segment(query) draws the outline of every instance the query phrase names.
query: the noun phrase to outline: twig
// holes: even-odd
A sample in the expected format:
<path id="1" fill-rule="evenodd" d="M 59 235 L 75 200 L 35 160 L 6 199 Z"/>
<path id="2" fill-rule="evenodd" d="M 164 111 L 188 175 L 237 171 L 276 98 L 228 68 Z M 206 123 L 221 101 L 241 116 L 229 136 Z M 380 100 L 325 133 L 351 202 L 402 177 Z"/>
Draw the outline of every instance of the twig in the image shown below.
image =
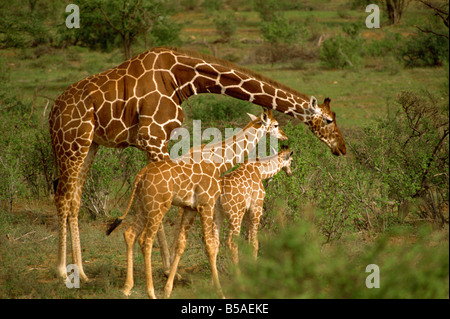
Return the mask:
<path id="1" fill-rule="evenodd" d="M 30 121 L 34 112 L 35 102 L 36 104 L 37 92 L 37 88 L 35 88 L 33 96 L 33 102 L 31 107 L 31 111 L 29 117 L 28 116 L 28 121 Z"/>
<path id="2" fill-rule="evenodd" d="M 43 122 L 45 122 L 46 118 L 45 118 L 46 116 L 46 112 L 50 101 L 49 100 L 48 98 L 47 101 L 47 102 L 43 112 Z"/>
<path id="3" fill-rule="evenodd" d="M 449 35 L 447 34 L 442 34 L 435 32 L 431 30 L 427 30 L 423 29 L 420 27 L 416 25 L 416 28 L 425 33 L 429 33 L 433 34 L 437 36 L 445 37 L 445 38 L 449 39 Z"/>
<path id="4" fill-rule="evenodd" d="M 12 238 L 12 241 L 18 241 L 18 240 L 27 236 L 36 232 L 37 231 L 31 231 L 23 235 L 16 238 Z"/>

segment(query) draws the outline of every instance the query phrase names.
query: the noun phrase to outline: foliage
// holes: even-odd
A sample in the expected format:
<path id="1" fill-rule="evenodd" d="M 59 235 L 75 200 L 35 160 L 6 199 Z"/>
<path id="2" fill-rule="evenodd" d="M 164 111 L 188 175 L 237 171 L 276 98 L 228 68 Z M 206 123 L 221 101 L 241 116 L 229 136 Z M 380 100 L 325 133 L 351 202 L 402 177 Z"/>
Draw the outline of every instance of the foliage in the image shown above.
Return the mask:
<path id="1" fill-rule="evenodd" d="M 282 44 L 286 44 L 291 45 L 300 41 L 303 30 L 300 23 L 296 21 L 290 21 L 284 17 L 280 14 L 275 14 L 271 20 L 264 20 L 261 24 L 261 34 L 265 40 L 273 45 Z"/>
<path id="2" fill-rule="evenodd" d="M 16 48 L 35 46 L 52 42 L 52 36 L 49 27 L 41 22 L 52 16 L 52 10 L 54 10 L 54 3 L 39 3 L 39 6 L 31 7 L 32 0 L 31 2 L 25 3 L 26 2 L 19 3 L 14 6 L 7 2 L 2 2 L 0 5 L 0 15 L 3 17 L 0 20 L 0 47 L 5 48 L 15 47 Z"/>
<path id="3" fill-rule="evenodd" d="M 145 154 L 140 150 L 129 148 L 122 150 L 113 149 L 101 147 L 98 152 L 87 179 L 85 188 L 83 192 L 83 207 L 87 209 L 93 218 L 110 216 L 111 211 L 117 208 L 120 201 L 125 202 L 129 199 L 124 194 L 128 195 L 134 182 L 135 175 L 140 169 L 146 165 Z"/>
<path id="4" fill-rule="evenodd" d="M 286 0 L 253 0 L 253 5 L 254 9 L 259 15 L 262 21 L 271 21 L 275 19 L 278 14 L 279 16 L 280 11 L 293 10 L 298 10 L 303 8 L 305 5 L 298 1 Z"/>
<path id="5" fill-rule="evenodd" d="M 153 43 L 145 45 L 166 44 L 170 44 L 178 41 L 178 36 L 181 29 L 180 25 L 172 20 L 169 16 L 172 11 L 171 7 L 162 2 L 154 0 L 138 1 L 139 0 L 115 1 L 105 1 L 101 0 L 91 1 L 84 0 L 79 2 L 80 10 L 85 12 L 82 28 L 69 30 L 62 26 L 60 31 L 66 41 L 71 41 L 82 44 L 95 49 L 99 48 L 106 50 L 119 45 L 123 47 L 126 58 L 128 59 L 132 57 L 132 45 L 136 42 L 138 38 L 144 37 L 145 42 L 149 40 Z M 146 37 L 150 33 L 150 40 Z"/>
<path id="6" fill-rule="evenodd" d="M 203 0 L 202 3 L 202 7 L 210 11 L 216 11 L 220 10 L 223 6 L 224 5 L 223 0 Z"/>
<path id="7" fill-rule="evenodd" d="M 399 49 L 404 41 L 402 35 L 398 33 L 386 32 L 385 38 L 379 39 L 375 39 L 365 44 L 365 55 L 372 57 L 385 57 L 391 55 L 397 56 Z"/>
<path id="8" fill-rule="evenodd" d="M 399 58 L 407 67 L 430 66 L 439 66 L 449 61 L 449 42 L 448 38 L 443 37 L 428 33 L 419 32 L 405 41 L 399 50 Z"/>
<path id="9" fill-rule="evenodd" d="M 248 253 L 241 258 L 239 276 L 234 276 L 225 288 L 225 292 L 235 298 L 382 298 L 446 298 L 448 294 L 449 266 L 448 234 L 433 239 L 440 244 L 429 244 L 430 231 L 422 228 L 419 236 L 415 238 L 412 234 L 399 229 L 399 233 L 414 243 L 393 244 L 397 240 L 395 234 L 385 234 L 369 244 L 360 244 L 361 247 L 323 245 L 320 236 L 311 223 L 303 221 L 288 227 L 275 236 L 262 239 L 261 251 L 256 262 Z M 365 270 L 370 263 L 379 266 L 380 288 L 366 288 L 366 279 L 371 273 Z"/>
<path id="10" fill-rule="evenodd" d="M 252 111 L 252 106 L 249 102 L 243 101 L 225 96 L 210 95 L 208 94 L 203 94 L 193 98 L 192 98 L 183 103 L 183 107 L 187 115 L 190 119 L 201 120 L 203 129 L 210 127 L 224 125 L 224 121 L 228 125 L 232 125 L 235 123 L 242 122 L 242 120 L 247 121 L 248 118 L 246 114 Z"/>
<path id="11" fill-rule="evenodd" d="M 396 109 L 385 118 L 380 118 L 374 126 L 366 128 L 362 143 L 354 146 L 356 156 L 360 163 L 376 172 L 385 188 L 383 192 L 385 196 L 399 205 L 420 199 L 423 201 L 419 213 L 442 225 L 443 223 L 448 222 L 448 216 L 444 217 L 443 213 L 445 204 L 448 200 L 449 151 L 448 146 L 449 123 L 448 118 L 449 113 L 448 100 L 443 102 L 428 93 L 423 96 L 410 92 L 403 92 L 398 95 L 397 101 L 401 108 Z M 426 206 L 430 207 L 428 212 Z"/>
<path id="12" fill-rule="evenodd" d="M 220 37 L 220 41 L 226 43 L 230 41 L 232 37 L 236 32 L 237 25 L 236 18 L 234 12 L 230 11 L 231 12 L 223 12 L 217 13 L 214 19 L 214 23 L 216 28 L 216 30 Z"/>
<path id="13" fill-rule="evenodd" d="M 355 23 L 349 27 L 343 29 L 345 35 L 337 35 L 326 40 L 324 42 L 320 50 L 320 59 L 324 67 L 330 69 L 336 68 L 341 69 L 345 68 L 358 69 L 362 65 L 364 53 L 363 48 L 364 40 L 359 35 L 359 28 Z"/>
<path id="14" fill-rule="evenodd" d="M 286 125 L 283 129 L 289 137 L 287 143 L 294 152 L 293 177 L 288 177 L 281 173 L 265 183 L 266 187 L 265 209 L 267 213 L 263 218 L 262 225 L 270 229 L 274 229 L 278 198 L 285 198 L 286 206 L 285 217 L 289 220 L 299 220 L 312 204 L 314 212 L 314 220 L 327 241 L 341 237 L 343 233 L 363 230 L 376 231 L 383 231 L 399 223 L 409 212 L 413 212 L 414 216 L 430 220 L 441 226 L 449 222 L 445 212 L 448 201 L 448 173 L 449 161 L 448 138 L 448 104 L 430 95 L 420 96 L 410 92 L 403 92 L 398 97 L 399 109 L 391 110 L 388 116 L 379 118 L 372 124 L 345 134 L 347 143 L 356 159 L 333 158 L 316 139 L 301 126 Z"/>

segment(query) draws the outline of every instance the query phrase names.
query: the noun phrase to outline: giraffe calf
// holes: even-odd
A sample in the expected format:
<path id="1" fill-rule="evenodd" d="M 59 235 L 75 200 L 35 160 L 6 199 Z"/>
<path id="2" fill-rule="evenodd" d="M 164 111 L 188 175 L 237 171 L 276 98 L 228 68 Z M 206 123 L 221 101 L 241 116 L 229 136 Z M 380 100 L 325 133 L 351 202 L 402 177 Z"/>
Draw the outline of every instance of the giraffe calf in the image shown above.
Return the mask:
<path id="1" fill-rule="evenodd" d="M 191 163 L 191 154 L 187 154 L 188 161 L 178 161 L 164 160 L 150 163 L 137 174 L 129 204 L 124 215 L 118 218 L 108 229 L 107 234 L 111 233 L 121 222 L 126 216 L 130 210 L 135 193 L 137 198 L 137 210 L 135 220 L 124 233 L 127 249 L 127 275 L 124 292 L 128 296 L 133 286 L 133 250 L 134 242 L 138 239 L 143 253 L 148 295 L 152 298 L 156 298 L 153 285 L 151 265 L 151 252 L 155 235 L 163 217 L 172 205 L 183 208 L 184 212 L 181 216 L 180 227 L 176 241 L 170 273 L 164 291 L 164 296 L 169 297 L 171 293 L 174 279 L 180 258 L 184 251 L 188 232 L 198 212 L 200 216 L 206 249 L 211 267 L 213 281 L 218 291 L 223 297 L 217 271 L 216 260 L 219 243 L 218 227 L 214 218 L 214 206 L 221 192 L 219 175 L 235 165 L 238 159 L 243 158 L 255 147 L 261 137 L 266 133 L 283 140 L 288 138 L 278 126 L 278 122 L 273 117 L 272 112 L 268 110 L 263 112 L 260 117 L 251 116 L 252 120 L 244 129 L 226 140 L 213 144 L 214 154 L 219 154 L 219 161 L 213 161 L 206 155 L 211 155 L 209 150 L 203 145 L 199 149 L 206 157 L 197 162 Z"/>
<path id="2" fill-rule="evenodd" d="M 135 193 L 137 198 L 137 210 L 135 219 L 129 228 L 124 233 L 127 250 L 127 273 L 124 294 L 129 295 L 134 284 L 133 277 L 133 250 L 134 242 L 138 239 L 143 253 L 147 287 L 147 292 L 150 298 L 156 298 L 153 284 L 151 256 L 154 238 L 164 216 L 172 204 L 176 206 L 187 206 L 200 215 L 206 250 L 210 263 L 213 281 L 220 294 L 222 294 L 219 281 L 215 258 L 217 254 L 218 245 L 215 232 L 217 228 L 213 224 L 214 205 L 220 193 L 220 183 L 216 177 L 214 164 L 204 162 L 196 163 L 175 163 L 171 161 L 159 161 L 148 164 L 137 174 L 134 187 L 126 213 L 112 224 L 108 233 L 115 229 L 125 217 L 130 209 Z M 178 247 L 176 256 L 179 260 L 186 244 L 186 238 L 182 238 L 180 247 Z M 173 286 L 166 285 L 165 292 L 165 298 L 170 295 Z M 176 262 L 172 264 L 171 274 L 176 272 Z"/>
<path id="3" fill-rule="evenodd" d="M 215 216 L 219 229 L 225 216 L 229 222 L 229 231 L 227 239 L 227 244 L 232 254 L 233 263 L 238 264 L 238 247 L 235 241 L 235 236 L 239 235 L 243 221 L 246 228 L 248 236 L 248 240 L 253 246 L 253 254 L 256 259 L 258 251 L 258 242 L 257 233 L 259 224 L 263 211 L 263 204 L 265 196 L 265 190 L 262 181 L 275 175 L 282 169 L 286 172 L 287 176 L 291 176 L 292 174 L 290 167 L 292 160 L 292 152 L 290 152 L 288 147 L 283 147 L 281 151 L 276 155 L 267 159 L 252 161 L 247 161 L 241 164 L 239 168 L 221 178 L 221 186 L 222 190 L 215 206 Z"/>

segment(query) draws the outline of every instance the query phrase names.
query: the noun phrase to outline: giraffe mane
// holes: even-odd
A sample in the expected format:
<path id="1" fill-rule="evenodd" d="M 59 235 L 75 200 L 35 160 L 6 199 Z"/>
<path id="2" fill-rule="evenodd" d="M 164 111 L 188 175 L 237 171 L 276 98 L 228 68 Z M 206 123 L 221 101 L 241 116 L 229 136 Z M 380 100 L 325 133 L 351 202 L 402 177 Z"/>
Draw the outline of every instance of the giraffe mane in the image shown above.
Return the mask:
<path id="1" fill-rule="evenodd" d="M 307 95 L 300 92 L 288 86 L 252 70 L 223 59 L 217 58 L 207 54 L 203 54 L 196 51 L 184 48 L 172 47 L 159 47 L 152 50 L 168 50 L 187 55 L 192 57 L 197 58 L 204 60 L 209 63 L 213 63 L 228 67 L 232 69 L 245 74 L 254 78 L 259 81 L 263 81 L 272 86 L 283 90 L 288 93 L 301 98 L 307 101 L 310 99 Z"/>

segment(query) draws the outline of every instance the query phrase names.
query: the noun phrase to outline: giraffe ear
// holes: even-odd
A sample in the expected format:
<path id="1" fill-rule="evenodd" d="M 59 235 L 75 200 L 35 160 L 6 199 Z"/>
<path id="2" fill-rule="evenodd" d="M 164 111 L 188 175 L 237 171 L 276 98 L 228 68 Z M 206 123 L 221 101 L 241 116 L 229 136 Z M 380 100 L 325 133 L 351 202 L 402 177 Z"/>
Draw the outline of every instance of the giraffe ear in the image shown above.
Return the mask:
<path id="1" fill-rule="evenodd" d="M 261 121 L 264 125 L 268 125 L 269 116 L 268 115 L 266 112 L 263 112 L 261 115 Z"/>
<path id="2" fill-rule="evenodd" d="M 311 96 L 310 103 L 311 107 L 314 109 L 318 108 L 317 107 L 317 99 L 313 96 Z"/>
<path id="3" fill-rule="evenodd" d="M 246 114 L 250 117 L 251 121 L 253 121 L 258 118 L 254 115 L 250 113 L 248 113 Z"/>
<path id="4" fill-rule="evenodd" d="M 293 154 L 293 151 L 291 151 L 291 152 L 285 155 L 285 160 L 289 160 L 290 156 L 291 158 Z"/>

